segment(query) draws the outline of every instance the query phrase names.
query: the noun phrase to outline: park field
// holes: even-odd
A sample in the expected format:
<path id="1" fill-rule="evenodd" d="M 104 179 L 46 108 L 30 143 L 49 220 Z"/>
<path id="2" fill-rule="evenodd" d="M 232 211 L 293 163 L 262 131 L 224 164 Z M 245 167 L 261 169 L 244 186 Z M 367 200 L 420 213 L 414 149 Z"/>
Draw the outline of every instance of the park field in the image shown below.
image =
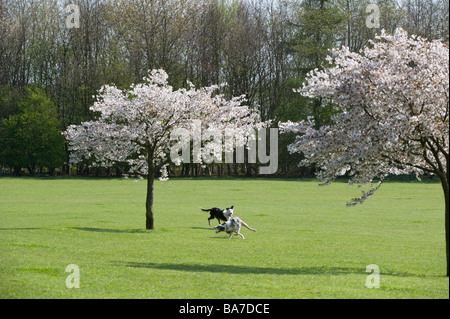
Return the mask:
<path id="1" fill-rule="evenodd" d="M 359 195 L 359 190 L 342 182 L 319 188 L 317 180 L 271 179 L 171 179 L 167 182 L 155 181 L 155 230 L 145 230 L 145 205 L 146 181 L 129 179 L 59 178 L 19 178 L 1 177 L 0 185 L 0 298 L 267 298 L 271 299 L 300 298 L 316 299 L 325 298 L 449 298 L 449 281 L 445 274 L 444 199 L 440 184 L 436 182 L 385 182 L 376 194 L 362 205 L 346 208 L 346 201 Z M 234 213 L 252 227 L 259 230 L 255 233 L 243 228 L 244 240 L 237 236 L 229 240 L 226 233 L 216 234 L 207 221 L 208 213 L 200 211 L 199 207 L 232 206 L 236 207 Z M 79 288 L 66 288 L 66 266 L 70 264 L 78 265 L 80 272 Z M 367 265 L 378 265 L 380 288 L 366 287 Z"/>

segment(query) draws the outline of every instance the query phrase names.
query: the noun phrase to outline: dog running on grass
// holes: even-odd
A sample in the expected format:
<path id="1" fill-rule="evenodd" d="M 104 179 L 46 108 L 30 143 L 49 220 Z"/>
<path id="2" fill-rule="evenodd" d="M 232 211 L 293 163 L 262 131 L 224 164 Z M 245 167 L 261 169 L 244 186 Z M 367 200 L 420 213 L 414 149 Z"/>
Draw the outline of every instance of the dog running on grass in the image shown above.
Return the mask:
<path id="1" fill-rule="evenodd" d="M 232 216 L 233 212 L 233 206 L 230 207 L 223 210 L 216 207 L 210 208 L 212 209 L 204 209 L 200 207 L 202 211 L 210 212 L 210 216 L 208 219 L 209 226 L 211 226 L 210 221 L 215 218 L 218 220 L 219 224 L 221 224 L 221 221 L 227 222 Z"/>
<path id="2" fill-rule="evenodd" d="M 236 235 L 240 235 L 242 239 L 246 238 L 240 233 L 241 225 L 244 226 L 250 230 L 256 232 L 256 229 L 254 229 L 250 228 L 247 224 L 238 217 L 232 217 L 230 220 L 220 225 L 213 227 L 216 229 L 216 233 L 218 233 L 222 231 L 224 231 L 229 234 L 228 240 L 232 237 L 233 233 Z"/>

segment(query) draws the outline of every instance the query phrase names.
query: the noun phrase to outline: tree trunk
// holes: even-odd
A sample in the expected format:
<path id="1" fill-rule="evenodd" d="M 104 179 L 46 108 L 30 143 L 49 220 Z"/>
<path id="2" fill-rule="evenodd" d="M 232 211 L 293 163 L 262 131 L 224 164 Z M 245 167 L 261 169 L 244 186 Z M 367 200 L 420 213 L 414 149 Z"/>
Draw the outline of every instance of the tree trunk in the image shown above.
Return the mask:
<path id="1" fill-rule="evenodd" d="M 147 179 L 147 187 L 146 208 L 146 229 L 150 230 L 155 228 L 154 227 L 153 206 L 154 186 L 154 172 L 152 171 L 153 172 L 149 172 Z"/>
<path id="2" fill-rule="evenodd" d="M 445 206 L 446 206 L 445 217 L 445 224 L 446 242 L 446 249 L 447 267 L 447 275 L 445 276 L 449 277 L 450 270 L 449 269 L 449 254 L 450 256 L 449 249 L 449 244 L 450 246 L 449 239 L 449 205 L 448 200 L 449 202 L 448 193 L 447 191 L 446 203 Z"/>
<path id="3" fill-rule="evenodd" d="M 449 249 L 449 244 L 450 246 L 449 239 L 449 188 L 448 177 L 447 175 L 447 180 L 443 181 L 442 182 L 442 186 L 444 191 L 445 207 L 445 226 L 446 246 L 446 252 L 447 268 L 447 272 L 446 276 L 449 277 L 449 272 L 450 274 L 449 267 L 449 254 L 450 256 Z"/>

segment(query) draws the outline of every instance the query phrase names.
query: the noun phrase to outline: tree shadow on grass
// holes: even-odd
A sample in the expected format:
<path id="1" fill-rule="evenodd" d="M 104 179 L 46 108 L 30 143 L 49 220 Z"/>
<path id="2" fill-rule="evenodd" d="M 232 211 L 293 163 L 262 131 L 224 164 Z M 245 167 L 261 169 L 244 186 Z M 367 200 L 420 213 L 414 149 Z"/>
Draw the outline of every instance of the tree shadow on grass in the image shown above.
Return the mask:
<path id="1" fill-rule="evenodd" d="M 148 231 L 144 229 L 115 229 L 105 228 L 85 227 L 69 227 L 69 228 L 77 230 L 86 231 L 95 232 L 118 233 L 148 233 Z"/>
<path id="2" fill-rule="evenodd" d="M 114 229 L 106 228 L 84 227 L 62 227 L 64 228 L 76 230 L 95 232 L 106 233 L 148 233 L 150 232 L 144 229 Z M 45 229 L 50 230 L 56 228 L 49 227 L 51 228 L 33 227 L 16 227 L 14 228 L 0 228 L 0 231 L 9 230 L 40 230 Z"/>
<path id="3" fill-rule="evenodd" d="M 15 227 L 11 228 L 0 228 L 0 231 L 7 230 L 36 230 L 41 229 L 43 228 L 33 227 Z"/>
<path id="4" fill-rule="evenodd" d="M 205 272 L 216 273 L 239 274 L 260 274 L 283 275 L 331 275 L 354 274 L 365 274 L 364 270 L 352 268 L 340 267 L 312 267 L 290 268 L 258 267 L 251 266 L 223 265 L 215 264 L 209 265 L 187 264 L 183 263 L 179 264 L 165 263 L 122 262 L 117 264 L 128 266 L 126 267 L 140 268 L 157 269 L 181 271 L 192 272 Z"/>
<path id="5" fill-rule="evenodd" d="M 338 275 L 346 275 L 350 274 L 367 276 L 368 274 L 364 268 L 324 266 L 301 267 L 289 268 L 259 267 L 253 266 L 231 265 L 222 265 L 218 264 L 206 265 L 179 263 L 181 264 L 169 263 L 133 262 L 114 262 L 115 265 L 136 268 L 158 269 L 191 272 L 205 272 L 214 273 L 237 274 L 258 274 L 281 275 L 329 275 L 333 276 Z M 439 278 L 445 278 L 445 275 L 427 274 L 416 274 L 405 272 L 385 271 L 379 275 L 399 277 Z"/>

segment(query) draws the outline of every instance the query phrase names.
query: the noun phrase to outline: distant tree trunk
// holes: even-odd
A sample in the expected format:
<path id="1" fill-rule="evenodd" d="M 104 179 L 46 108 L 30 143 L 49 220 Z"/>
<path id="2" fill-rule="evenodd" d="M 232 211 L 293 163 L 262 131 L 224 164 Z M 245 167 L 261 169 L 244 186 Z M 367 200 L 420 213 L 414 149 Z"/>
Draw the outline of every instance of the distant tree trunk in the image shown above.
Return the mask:
<path id="1" fill-rule="evenodd" d="M 15 167 L 15 175 L 18 176 L 22 176 L 22 168 L 20 167 Z"/>
<path id="2" fill-rule="evenodd" d="M 146 229 L 150 230 L 155 228 L 154 227 L 153 207 L 154 189 L 154 171 L 149 169 L 149 173 L 147 179 L 147 187 L 146 208 Z"/>
<path id="3" fill-rule="evenodd" d="M 30 176 L 34 176 L 35 166 L 33 165 L 28 165 L 27 168 L 29 172 Z"/>

